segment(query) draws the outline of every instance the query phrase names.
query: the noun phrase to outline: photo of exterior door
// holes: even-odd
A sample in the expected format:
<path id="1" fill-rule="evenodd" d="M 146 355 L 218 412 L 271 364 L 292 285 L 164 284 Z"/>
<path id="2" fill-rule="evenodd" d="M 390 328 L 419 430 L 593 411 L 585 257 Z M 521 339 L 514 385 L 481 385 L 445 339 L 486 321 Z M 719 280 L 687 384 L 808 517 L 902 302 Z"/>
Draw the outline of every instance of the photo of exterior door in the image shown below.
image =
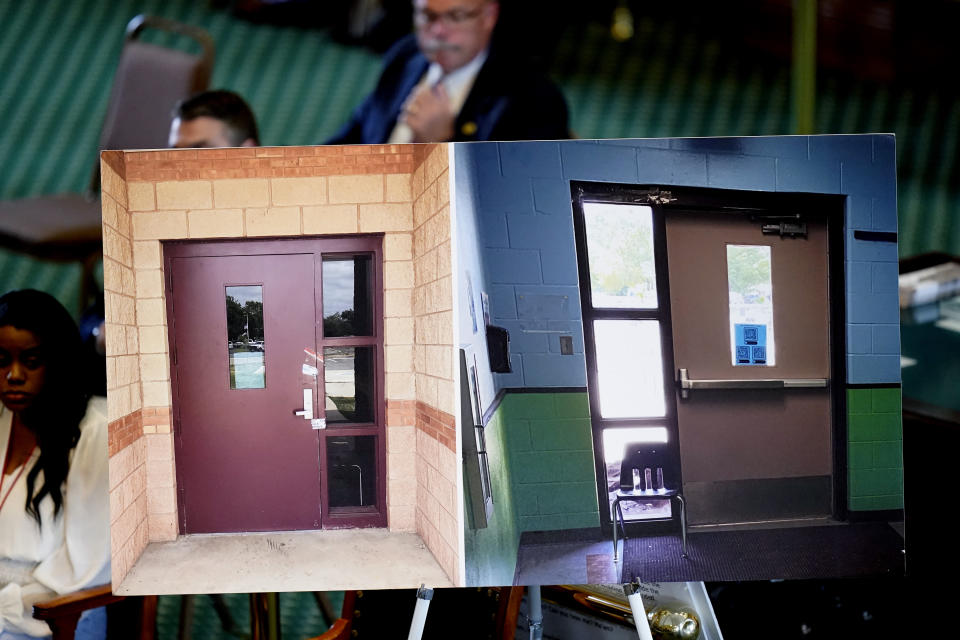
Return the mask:
<path id="1" fill-rule="evenodd" d="M 687 520 L 690 525 L 752 524 L 844 516 L 845 508 L 845 428 L 832 381 L 844 379 L 843 303 L 842 234 L 843 205 L 831 196 L 736 192 L 713 190 L 574 183 L 574 202 L 584 334 L 602 525 L 610 527 L 609 507 L 621 483 L 630 481 L 631 457 L 659 448 L 658 466 L 663 466 L 668 488 L 681 487 L 687 506 Z M 670 502 L 652 499 L 622 502 L 626 522 L 646 522 L 649 528 L 674 517 Z"/>
<path id="2" fill-rule="evenodd" d="M 385 479 L 382 266 L 382 236 L 368 236 L 164 243 L 164 253 L 179 527 L 180 534 L 386 526 Z"/>

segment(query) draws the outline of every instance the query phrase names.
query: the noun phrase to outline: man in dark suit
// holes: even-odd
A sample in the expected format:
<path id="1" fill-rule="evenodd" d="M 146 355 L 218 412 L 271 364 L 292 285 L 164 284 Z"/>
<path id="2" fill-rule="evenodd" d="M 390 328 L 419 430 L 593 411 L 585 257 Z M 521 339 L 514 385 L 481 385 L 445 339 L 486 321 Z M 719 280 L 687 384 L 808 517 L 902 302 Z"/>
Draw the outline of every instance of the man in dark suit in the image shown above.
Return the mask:
<path id="1" fill-rule="evenodd" d="M 451 141 L 556 139 L 569 137 L 566 104 L 560 91 L 544 76 L 510 53 L 493 38 L 500 11 L 499 0 L 413 0 L 415 34 L 402 39 L 386 54 L 383 72 L 375 89 L 357 109 L 348 124 L 326 144 L 433 142 Z"/>

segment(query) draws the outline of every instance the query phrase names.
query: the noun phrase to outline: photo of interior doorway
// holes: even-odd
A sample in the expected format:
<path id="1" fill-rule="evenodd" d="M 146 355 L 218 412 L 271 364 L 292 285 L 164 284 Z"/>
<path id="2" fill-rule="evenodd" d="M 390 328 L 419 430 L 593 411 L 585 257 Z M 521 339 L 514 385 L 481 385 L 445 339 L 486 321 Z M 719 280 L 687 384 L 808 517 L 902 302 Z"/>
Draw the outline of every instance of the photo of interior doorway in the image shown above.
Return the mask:
<path id="1" fill-rule="evenodd" d="M 361 146 L 105 152 L 103 156 L 104 264 L 106 300 L 113 590 L 121 594 L 315 590 L 459 585 L 462 574 L 454 409 L 448 147 L 440 145 L 366 145 Z"/>
<path id="2" fill-rule="evenodd" d="M 895 152 L 893 136 L 861 135 L 475 144 L 455 147 L 460 315 L 458 338 L 468 374 L 460 393 L 473 403 L 462 407 L 465 451 L 482 451 L 476 473 L 464 475 L 466 584 L 788 579 L 904 574 Z"/>

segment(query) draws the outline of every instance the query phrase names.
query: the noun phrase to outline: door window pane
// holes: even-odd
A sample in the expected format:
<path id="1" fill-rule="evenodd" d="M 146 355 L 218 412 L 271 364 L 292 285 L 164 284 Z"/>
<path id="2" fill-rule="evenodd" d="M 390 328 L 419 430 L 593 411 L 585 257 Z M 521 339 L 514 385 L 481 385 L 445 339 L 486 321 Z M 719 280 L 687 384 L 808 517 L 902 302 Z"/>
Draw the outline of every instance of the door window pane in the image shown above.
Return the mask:
<path id="1" fill-rule="evenodd" d="M 765 365 L 770 366 L 775 364 L 775 350 L 773 316 L 771 256 L 771 247 L 755 245 L 727 245 L 727 256 L 731 349 L 733 365 Z"/>
<path id="2" fill-rule="evenodd" d="M 375 508 L 377 504 L 376 436 L 340 436 L 326 438 L 328 491 L 330 511 L 349 510 L 365 507 Z"/>
<path id="3" fill-rule="evenodd" d="M 649 206 L 593 203 L 583 203 L 584 208 L 591 289 L 591 305 L 596 308 L 621 308 L 652 309 L 658 306 L 654 252 L 652 211 Z"/>
<path id="4" fill-rule="evenodd" d="M 228 343 L 230 389 L 265 389 L 265 351 L 262 286 L 257 285 L 249 286 L 226 286 L 227 337 Z"/>
<path id="5" fill-rule="evenodd" d="M 600 409 L 602 418 L 660 417 L 665 415 L 665 404 L 659 321 L 653 320 L 596 320 L 594 324 Z"/>
<path id="6" fill-rule="evenodd" d="M 603 429 L 603 450 L 608 498 L 608 509 L 612 507 L 614 497 L 625 481 L 628 489 L 632 484 L 632 467 L 623 470 L 623 462 L 625 453 L 629 455 L 635 445 L 667 443 L 668 433 L 666 427 L 639 427 Z M 632 521 L 671 517 L 670 499 L 659 499 L 653 494 L 649 500 L 639 501 L 622 501 L 620 505 L 626 521 Z M 656 489 L 657 466 L 663 467 L 664 482 L 667 488 L 678 488 L 671 485 L 672 470 L 666 466 L 666 462 L 653 459 L 638 469 L 642 484 L 646 466 L 650 466 L 653 485 Z"/>
<path id="7" fill-rule="evenodd" d="M 374 378 L 375 374 L 374 347 L 325 347 L 323 351 L 325 391 L 325 403 L 327 423 L 368 423 L 374 421 Z"/>
<path id="8" fill-rule="evenodd" d="M 322 299 L 324 319 L 324 336 L 328 338 L 348 336 L 372 336 L 373 318 L 371 283 L 373 278 L 372 265 L 372 257 L 368 255 L 324 258 L 322 265 L 322 280 L 323 292 Z"/>

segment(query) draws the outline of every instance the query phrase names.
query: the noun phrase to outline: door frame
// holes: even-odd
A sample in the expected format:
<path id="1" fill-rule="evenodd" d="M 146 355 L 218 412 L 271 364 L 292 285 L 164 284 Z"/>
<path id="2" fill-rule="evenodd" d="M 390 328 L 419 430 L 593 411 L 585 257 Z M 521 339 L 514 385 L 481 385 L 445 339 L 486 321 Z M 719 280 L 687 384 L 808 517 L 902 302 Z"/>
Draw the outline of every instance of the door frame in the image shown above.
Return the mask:
<path id="1" fill-rule="evenodd" d="M 602 427 L 595 381 L 597 376 L 592 321 L 604 317 L 643 317 L 634 310 L 628 312 L 605 310 L 597 314 L 590 304 L 590 279 L 587 258 L 583 202 L 595 202 L 651 206 L 653 213 L 655 261 L 657 276 L 658 300 L 667 300 L 666 308 L 658 316 L 664 328 L 661 337 L 665 371 L 664 380 L 668 415 L 672 404 L 672 423 L 668 428 L 677 439 L 676 388 L 670 393 L 668 379 L 678 385 L 674 361 L 665 225 L 666 212 L 705 211 L 735 215 L 786 215 L 792 211 L 813 212 L 824 216 L 827 226 L 828 258 L 827 262 L 830 360 L 832 483 L 831 516 L 844 521 L 848 516 L 846 372 L 846 291 L 845 276 L 847 195 L 789 192 L 751 191 L 698 187 L 570 180 L 571 200 L 577 258 L 593 442 L 601 527 L 604 533 L 609 533 L 611 525 L 606 485 L 606 472 L 602 454 Z M 657 530 L 657 519 L 637 524 L 652 530 Z M 677 444 L 678 479 L 682 483 L 679 466 L 679 438 Z"/>
<path id="2" fill-rule="evenodd" d="M 387 506 L 386 429 L 383 249 L 383 233 L 328 236 L 300 236 L 284 238 L 173 240 L 161 241 L 161 245 L 171 389 L 171 428 L 174 440 L 174 461 L 182 445 L 182 426 L 180 408 L 173 302 L 173 277 L 172 262 L 175 258 L 309 254 L 314 255 L 314 283 L 313 290 L 315 314 L 314 345 L 321 354 L 324 347 L 350 342 L 359 346 L 371 345 L 375 347 L 374 398 L 374 423 L 328 427 L 318 431 L 317 463 L 321 492 L 320 529 L 387 527 Z M 324 339 L 322 305 L 322 256 L 357 254 L 372 254 L 374 265 L 371 285 L 373 297 L 373 336 Z M 329 512 L 329 482 L 326 476 L 326 439 L 338 435 L 354 436 L 375 435 L 377 439 L 376 461 L 378 502 L 376 512 Z M 175 465 L 178 524 L 178 533 L 183 535 L 185 523 L 184 479 L 180 467 Z M 315 416 L 324 399 L 324 379 L 318 376 L 314 400 Z"/>

